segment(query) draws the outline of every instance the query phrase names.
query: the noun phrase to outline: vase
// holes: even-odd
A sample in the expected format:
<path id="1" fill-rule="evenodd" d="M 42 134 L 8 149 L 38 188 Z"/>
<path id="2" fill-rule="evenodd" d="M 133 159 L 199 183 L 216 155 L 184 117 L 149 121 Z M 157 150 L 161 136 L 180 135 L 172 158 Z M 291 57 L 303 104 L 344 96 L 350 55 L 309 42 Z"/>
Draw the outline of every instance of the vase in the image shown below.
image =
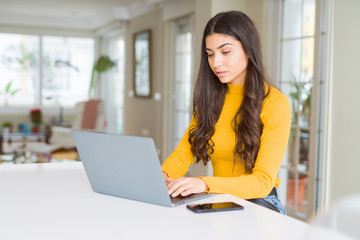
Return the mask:
<path id="1" fill-rule="evenodd" d="M 35 133 L 39 133 L 39 127 L 40 126 L 36 125 L 32 127 L 32 132 Z"/>
<path id="2" fill-rule="evenodd" d="M 287 204 L 289 205 L 293 205 L 294 203 L 297 205 L 302 204 L 302 203 L 304 200 L 304 196 L 306 185 L 308 179 L 306 176 L 302 176 L 298 179 L 297 198 L 295 202 L 295 179 L 288 179 L 287 182 Z"/>

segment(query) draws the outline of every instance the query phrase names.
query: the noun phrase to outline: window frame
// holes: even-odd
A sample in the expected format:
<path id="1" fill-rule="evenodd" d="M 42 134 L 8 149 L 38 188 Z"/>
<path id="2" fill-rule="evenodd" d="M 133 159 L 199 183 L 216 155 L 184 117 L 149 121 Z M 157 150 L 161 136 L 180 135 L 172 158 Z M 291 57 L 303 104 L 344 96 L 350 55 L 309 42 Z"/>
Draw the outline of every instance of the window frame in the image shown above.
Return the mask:
<path id="1" fill-rule="evenodd" d="M 326 57 L 329 38 L 326 31 L 327 21 L 329 21 L 329 8 L 325 0 L 315 0 L 316 7 L 315 12 L 314 52 L 314 57 L 311 102 L 311 109 L 309 147 L 308 159 L 309 163 L 307 173 L 308 177 L 307 190 L 308 195 L 307 198 L 308 202 L 306 214 L 287 208 L 288 215 L 304 221 L 309 220 L 314 214 L 319 207 L 324 206 L 326 195 L 326 174 L 325 170 L 326 164 L 327 144 L 326 140 L 327 136 L 328 117 L 329 91 L 329 82 L 325 74 L 329 64 Z M 276 65 L 274 67 L 275 71 L 275 79 L 279 80 L 281 77 L 282 39 L 283 3 L 285 0 L 276 2 L 277 19 L 279 32 L 276 34 L 278 39 L 276 47 L 277 57 Z M 281 165 L 282 169 L 292 169 L 299 173 L 297 169 L 297 165 L 293 168 Z M 284 181 L 287 179 L 281 179 Z"/>

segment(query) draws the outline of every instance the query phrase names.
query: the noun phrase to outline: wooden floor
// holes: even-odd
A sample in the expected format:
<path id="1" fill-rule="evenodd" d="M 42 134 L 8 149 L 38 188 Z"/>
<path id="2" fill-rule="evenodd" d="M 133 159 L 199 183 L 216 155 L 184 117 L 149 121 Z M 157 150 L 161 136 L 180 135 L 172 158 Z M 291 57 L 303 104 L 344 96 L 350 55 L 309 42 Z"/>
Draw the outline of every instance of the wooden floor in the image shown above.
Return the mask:
<path id="1" fill-rule="evenodd" d="M 78 154 L 76 150 L 68 150 L 66 151 L 60 151 L 53 153 L 51 157 L 53 158 L 51 159 L 56 159 L 60 160 L 64 159 L 71 160 L 77 160 Z"/>

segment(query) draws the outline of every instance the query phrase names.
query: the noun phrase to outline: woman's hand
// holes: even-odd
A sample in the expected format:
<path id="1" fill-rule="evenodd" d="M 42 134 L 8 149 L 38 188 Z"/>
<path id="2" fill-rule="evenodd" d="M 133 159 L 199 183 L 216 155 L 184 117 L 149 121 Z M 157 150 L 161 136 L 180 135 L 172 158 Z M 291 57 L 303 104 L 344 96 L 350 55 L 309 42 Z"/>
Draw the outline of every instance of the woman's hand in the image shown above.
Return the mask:
<path id="1" fill-rule="evenodd" d="M 200 178 L 194 177 L 184 177 L 174 180 L 171 179 L 167 185 L 169 194 L 173 197 L 175 197 L 179 195 L 183 196 L 187 196 L 191 194 L 204 192 L 209 189 L 208 188 L 204 181 Z"/>
<path id="2" fill-rule="evenodd" d="M 167 174 L 168 173 L 163 172 L 164 178 L 167 185 L 171 182 L 174 180 L 170 178 L 169 178 Z"/>

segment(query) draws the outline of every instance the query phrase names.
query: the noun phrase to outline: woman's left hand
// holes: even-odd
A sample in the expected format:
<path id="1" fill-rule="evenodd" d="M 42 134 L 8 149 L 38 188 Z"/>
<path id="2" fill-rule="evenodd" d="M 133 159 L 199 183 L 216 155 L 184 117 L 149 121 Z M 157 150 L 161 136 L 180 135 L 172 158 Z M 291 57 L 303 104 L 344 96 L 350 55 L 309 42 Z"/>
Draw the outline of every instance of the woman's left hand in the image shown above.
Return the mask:
<path id="1" fill-rule="evenodd" d="M 204 192 L 209 189 L 208 188 L 204 181 L 200 178 L 194 177 L 183 177 L 178 179 L 170 181 L 167 185 L 169 194 L 173 197 L 175 197 L 179 195 L 183 196 L 187 196 L 191 194 Z"/>

